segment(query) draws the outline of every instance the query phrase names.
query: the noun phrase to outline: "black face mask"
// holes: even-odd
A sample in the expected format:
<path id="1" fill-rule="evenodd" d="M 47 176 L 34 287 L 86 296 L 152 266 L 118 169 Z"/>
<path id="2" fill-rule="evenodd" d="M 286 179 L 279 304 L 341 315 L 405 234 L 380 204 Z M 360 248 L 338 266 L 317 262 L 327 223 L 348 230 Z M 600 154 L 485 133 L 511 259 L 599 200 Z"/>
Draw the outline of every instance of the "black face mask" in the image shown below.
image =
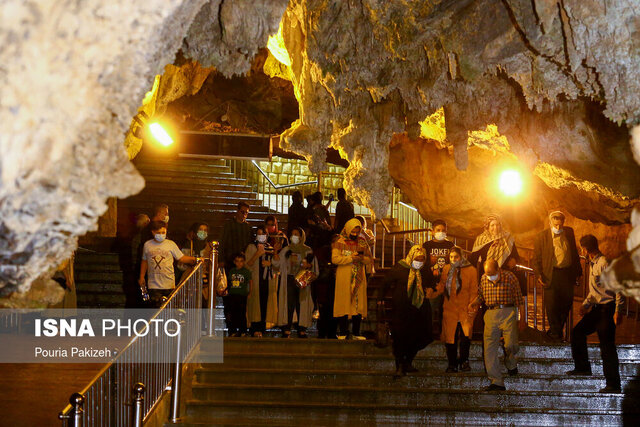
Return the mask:
<path id="1" fill-rule="evenodd" d="M 352 240 L 357 240 L 358 236 L 359 235 L 351 235 L 348 237 Z"/>

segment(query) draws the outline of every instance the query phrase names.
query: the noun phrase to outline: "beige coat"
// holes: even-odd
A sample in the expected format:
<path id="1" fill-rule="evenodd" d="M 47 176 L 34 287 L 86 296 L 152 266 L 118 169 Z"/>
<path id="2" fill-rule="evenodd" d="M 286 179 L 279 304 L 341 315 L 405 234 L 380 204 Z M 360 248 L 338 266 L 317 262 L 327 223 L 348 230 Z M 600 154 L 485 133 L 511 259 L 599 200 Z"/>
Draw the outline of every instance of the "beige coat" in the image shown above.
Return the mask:
<path id="1" fill-rule="evenodd" d="M 334 310 L 334 317 L 341 317 L 345 315 L 352 316 L 359 314 L 366 318 L 368 305 L 367 296 L 367 287 L 365 270 L 367 266 L 372 264 L 372 258 L 366 242 L 364 238 L 360 237 L 355 242 L 348 239 L 347 237 L 355 226 L 360 226 L 360 222 L 354 218 L 346 223 L 340 238 L 332 245 L 332 263 L 337 265 L 336 276 Z M 363 250 L 364 254 L 361 265 L 359 265 L 358 274 L 361 283 L 354 294 L 352 294 L 353 263 L 352 254 L 356 253 Z"/>

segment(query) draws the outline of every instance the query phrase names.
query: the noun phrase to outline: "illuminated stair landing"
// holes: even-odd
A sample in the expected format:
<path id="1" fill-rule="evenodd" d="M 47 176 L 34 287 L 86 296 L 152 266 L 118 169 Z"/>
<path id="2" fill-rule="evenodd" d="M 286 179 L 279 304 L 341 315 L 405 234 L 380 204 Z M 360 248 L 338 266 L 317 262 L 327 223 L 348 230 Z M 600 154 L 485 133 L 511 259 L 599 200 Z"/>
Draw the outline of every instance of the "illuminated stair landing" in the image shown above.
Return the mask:
<path id="1" fill-rule="evenodd" d="M 193 398 L 188 400 L 181 426 L 234 425 L 283 425 L 287 426 L 370 425 L 621 425 L 624 419 L 637 421 L 639 416 L 640 368 L 635 362 L 640 355 L 640 346 L 624 345 L 619 348 L 624 394 L 601 394 L 597 392 L 604 384 L 601 362 L 593 362 L 594 377 L 567 377 L 564 372 L 573 368 L 568 345 L 522 345 L 520 355 L 519 376 L 506 378 L 507 392 L 484 392 L 479 389 L 489 384 L 483 370 L 481 345 L 475 341 L 471 348 L 471 373 L 444 374 L 447 364 L 442 343 L 434 343 L 420 353 L 413 364 L 421 371 L 396 380 L 392 377 L 394 362 L 389 349 L 378 349 L 370 342 L 286 339 L 276 338 L 226 338 L 224 344 L 224 364 L 202 364 L 192 380 Z M 212 344 L 204 339 L 200 354 L 205 357 Z M 599 359 L 599 349 L 590 345 L 591 359 Z"/>

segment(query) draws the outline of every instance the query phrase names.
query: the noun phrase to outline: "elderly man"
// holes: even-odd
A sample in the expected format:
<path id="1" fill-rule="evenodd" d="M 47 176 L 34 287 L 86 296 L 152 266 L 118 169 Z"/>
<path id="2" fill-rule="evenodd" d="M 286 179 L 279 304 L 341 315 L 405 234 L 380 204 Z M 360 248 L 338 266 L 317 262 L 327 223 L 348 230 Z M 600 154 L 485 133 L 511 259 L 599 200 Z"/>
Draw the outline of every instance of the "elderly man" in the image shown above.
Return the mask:
<path id="1" fill-rule="evenodd" d="M 505 353 L 504 362 L 511 377 L 518 374 L 516 355 L 519 349 L 519 340 L 518 331 L 526 327 L 523 300 L 519 283 L 514 274 L 508 271 L 500 269 L 496 260 L 488 259 L 484 264 L 484 270 L 478 290 L 478 297 L 470 303 L 468 309 L 470 313 L 475 313 L 483 302 L 487 308 L 484 318 L 485 325 L 484 334 L 484 350 L 485 368 L 492 383 L 483 390 L 488 391 L 505 391 L 504 379 L 498 356 L 501 334 L 504 338 L 504 349 Z M 523 315 L 518 323 L 519 313 Z"/>
<path id="2" fill-rule="evenodd" d="M 577 278 L 581 276 L 582 270 L 576 244 L 574 232 L 572 228 L 564 226 L 565 216 L 561 211 L 554 211 L 549 214 L 550 227 L 537 235 L 534 242 L 534 261 L 533 268 L 539 284 L 543 287 L 546 307 L 546 313 L 550 328 L 546 335 L 555 340 L 562 339 L 562 332 L 573 302 L 574 290 Z"/>

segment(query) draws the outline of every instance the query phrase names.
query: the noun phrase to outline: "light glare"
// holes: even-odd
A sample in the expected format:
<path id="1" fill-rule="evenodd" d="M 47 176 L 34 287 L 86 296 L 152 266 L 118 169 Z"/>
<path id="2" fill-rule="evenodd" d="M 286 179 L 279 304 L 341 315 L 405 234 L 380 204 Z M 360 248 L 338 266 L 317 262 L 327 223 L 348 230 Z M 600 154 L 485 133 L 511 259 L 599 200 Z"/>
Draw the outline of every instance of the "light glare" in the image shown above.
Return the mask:
<path id="1" fill-rule="evenodd" d="M 515 170 L 507 170 L 501 173 L 499 183 L 499 187 L 502 192 L 507 196 L 515 196 L 521 193 L 523 188 L 523 183 L 522 178 L 519 172 Z"/>
<path id="2" fill-rule="evenodd" d="M 154 138 L 163 146 L 167 146 L 172 145 L 174 141 L 164 128 L 159 124 L 159 123 L 155 122 L 149 125 L 149 129 Z"/>

